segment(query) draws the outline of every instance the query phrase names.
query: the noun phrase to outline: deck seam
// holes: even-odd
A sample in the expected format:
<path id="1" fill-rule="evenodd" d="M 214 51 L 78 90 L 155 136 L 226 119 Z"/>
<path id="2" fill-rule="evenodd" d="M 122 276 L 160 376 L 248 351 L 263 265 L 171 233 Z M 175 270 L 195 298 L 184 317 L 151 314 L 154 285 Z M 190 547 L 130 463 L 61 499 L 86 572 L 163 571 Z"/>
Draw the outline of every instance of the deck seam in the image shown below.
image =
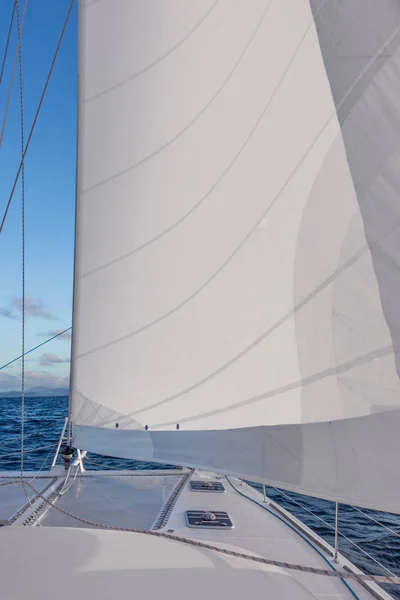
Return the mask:
<path id="1" fill-rule="evenodd" d="M 59 496 L 61 490 L 64 484 L 64 479 L 62 479 L 54 488 L 47 498 L 41 502 L 37 507 L 33 507 L 30 515 L 22 522 L 22 526 L 33 526 L 37 523 L 40 518 L 49 508 L 48 502 L 54 502 Z M 47 486 L 47 489 L 42 492 L 42 494 L 49 490 L 50 486 Z M 52 483 L 54 485 L 57 480 Z"/>
<path id="2" fill-rule="evenodd" d="M 151 529 L 154 530 L 158 530 L 164 527 L 167 523 L 180 494 L 186 484 L 188 480 L 192 474 L 192 472 L 190 472 L 185 475 L 178 481 L 156 519 L 154 524 Z"/>
<path id="3" fill-rule="evenodd" d="M 7 521 L 7 525 L 11 525 L 26 512 L 31 508 L 34 503 L 38 500 L 39 496 L 37 493 L 34 497 L 25 502 L 25 504 L 10 517 Z M 48 484 L 41 491 L 41 493 L 45 493 L 51 486 L 55 484 L 57 478 L 53 476 Z M 36 477 L 39 479 L 40 477 Z M 45 477 L 41 477 L 43 479 Z"/>

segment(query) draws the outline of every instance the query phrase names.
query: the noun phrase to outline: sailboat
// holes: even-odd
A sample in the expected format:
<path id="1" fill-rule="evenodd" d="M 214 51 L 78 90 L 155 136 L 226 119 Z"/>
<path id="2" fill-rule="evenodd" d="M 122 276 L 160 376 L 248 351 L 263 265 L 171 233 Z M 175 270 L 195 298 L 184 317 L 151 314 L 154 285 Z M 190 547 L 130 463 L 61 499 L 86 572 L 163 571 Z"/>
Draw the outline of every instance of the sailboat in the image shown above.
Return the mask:
<path id="1" fill-rule="evenodd" d="M 400 514 L 399 432 L 400 428 L 399 291 L 400 2 L 393 0 L 79 0 L 79 101 L 75 262 L 70 410 L 58 445 L 65 465 L 56 463 L 48 473 L 1 473 L 3 526 L 0 531 L 1 596 L 8 600 L 56 598 L 242 598 L 301 599 L 322 598 L 390 599 L 378 583 L 400 579 L 366 575 L 332 547 L 275 502 L 246 483 L 250 481 L 335 502 L 337 518 L 340 503 Z M 146 471 L 86 471 L 85 452 L 170 465 L 175 468 Z"/>

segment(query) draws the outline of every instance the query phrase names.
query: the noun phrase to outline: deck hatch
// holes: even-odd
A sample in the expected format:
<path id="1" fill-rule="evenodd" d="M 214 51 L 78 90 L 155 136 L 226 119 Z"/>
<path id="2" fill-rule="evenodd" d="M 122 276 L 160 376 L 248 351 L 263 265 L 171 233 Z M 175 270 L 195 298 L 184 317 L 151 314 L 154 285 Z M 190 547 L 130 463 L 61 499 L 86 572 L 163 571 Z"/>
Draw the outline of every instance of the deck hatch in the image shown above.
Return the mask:
<path id="1" fill-rule="evenodd" d="M 185 513 L 188 527 L 197 528 L 224 529 L 233 529 L 233 524 L 229 516 L 226 512 L 220 511 L 189 510 Z"/>
<path id="2" fill-rule="evenodd" d="M 198 492 L 213 492 L 222 493 L 226 491 L 222 483 L 218 482 L 210 481 L 190 481 L 190 487 L 191 491 Z"/>

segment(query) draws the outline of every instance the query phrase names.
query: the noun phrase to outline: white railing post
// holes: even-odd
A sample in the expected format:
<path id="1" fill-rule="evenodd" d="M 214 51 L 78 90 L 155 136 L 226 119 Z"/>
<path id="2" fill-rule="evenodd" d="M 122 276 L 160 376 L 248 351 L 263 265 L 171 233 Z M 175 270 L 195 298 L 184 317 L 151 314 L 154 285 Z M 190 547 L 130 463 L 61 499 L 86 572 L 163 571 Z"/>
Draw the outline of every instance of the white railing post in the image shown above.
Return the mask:
<path id="1" fill-rule="evenodd" d="M 68 417 L 65 417 L 65 419 L 61 434 L 59 440 L 57 448 L 51 467 L 54 467 L 56 463 L 60 449 L 65 433 L 68 421 Z"/>
<path id="2" fill-rule="evenodd" d="M 335 521 L 335 549 L 333 562 L 338 564 L 338 537 L 339 531 L 338 533 L 339 517 L 339 504 L 340 503 L 336 502 Z"/>

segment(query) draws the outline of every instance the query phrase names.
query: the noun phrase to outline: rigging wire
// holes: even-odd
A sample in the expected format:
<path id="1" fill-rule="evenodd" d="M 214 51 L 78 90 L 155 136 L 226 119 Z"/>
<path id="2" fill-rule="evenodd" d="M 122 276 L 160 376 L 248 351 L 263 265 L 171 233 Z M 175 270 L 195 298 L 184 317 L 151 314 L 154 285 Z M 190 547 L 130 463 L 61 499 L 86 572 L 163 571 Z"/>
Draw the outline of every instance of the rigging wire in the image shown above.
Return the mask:
<path id="1" fill-rule="evenodd" d="M 1 234 L 6 220 L 9 209 L 23 165 L 31 140 L 43 103 L 47 90 L 54 68 L 57 57 L 60 49 L 75 0 L 71 0 L 67 14 L 64 23 L 53 58 L 40 99 L 27 140 L 21 161 L 13 184 L 5 210 L 0 226 L 0 234 Z"/>
<path id="2" fill-rule="evenodd" d="M 387 567 L 381 563 L 355 542 L 352 540 L 339 530 L 338 533 L 345 539 L 378 565 L 384 570 L 388 572 L 392 577 L 399 577 L 394 573 Z M 272 489 L 279 493 L 286 498 L 291 501 L 323 523 L 329 528 L 334 531 L 336 529 L 332 525 L 323 519 L 303 505 L 283 492 L 283 491 L 272 486 Z"/>
<path id="3" fill-rule="evenodd" d="M 52 422 L 48 423 L 48 424 L 36 429 L 32 432 L 24 435 L 25 443 L 28 437 L 29 438 L 33 436 L 37 437 L 41 437 L 40 436 L 44 430 L 48 430 L 49 428 L 53 428 L 55 424 L 54 422 Z M 9 446 L 1 445 L 0 450 L 10 452 L 14 452 L 15 450 L 16 449 Z"/>
<path id="4" fill-rule="evenodd" d="M 24 9 L 22 18 L 22 22 L 20 22 L 19 13 L 19 0 L 16 0 L 15 4 L 15 8 L 17 16 L 18 30 L 18 41 L 13 64 L 13 68 L 11 78 L 3 120 L 2 127 L 0 135 L 0 147 L 1 147 L 7 120 L 12 91 L 17 65 L 19 61 L 20 53 L 20 48 L 22 36 L 22 30 L 24 25 L 26 13 L 28 2 L 28 0 L 25 0 Z"/>
<path id="5" fill-rule="evenodd" d="M 24 455 L 27 454 L 50 448 L 54 448 L 57 446 L 57 442 L 53 442 L 50 444 L 48 444 L 44 446 L 32 448 L 33 449 L 25 450 L 24 448 Z M 15 456 L 19 456 L 21 455 L 21 451 L 16 451 L 16 452 L 0 454 L 0 459 L 7 458 Z M 19 479 L 18 482 L 20 481 Z"/>
<path id="6" fill-rule="evenodd" d="M 359 512 L 364 516 L 370 520 L 381 526 L 381 527 L 385 529 L 395 536 L 400 537 L 400 533 L 395 531 L 370 515 L 359 508 L 353 505 L 350 505 L 353 509 Z"/>
<path id="7" fill-rule="evenodd" d="M 313 543 L 300 531 L 280 516 L 273 511 L 249 496 L 238 490 L 227 476 L 225 476 L 226 480 L 235 491 L 241 496 L 249 500 L 270 514 L 274 516 L 288 527 L 298 535 L 310 546 L 315 550 L 324 561 L 333 571 L 337 572 L 337 569 L 335 567 Z M 360 600 L 358 596 L 345 580 L 342 578 L 341 580 L 345 587 L 349 590 L 352 595 L 356 600 Z"/>
<path id="8" fill-rule="evenodd" d="M 38 471 L 35 474 L 29 481 L 29 483 L 32 483 L 40 474 L 44 468 L 47 461 L 50 459 L 57 444 L 57 442 L 55 442 L 55 443 L 51 445 L 51 448 L 49 452 L 44 459 L 40 466 Z M 50 473 L 48 477 L 51 477 Z"/>
<path id="9" fill-rule="evenodd" d="M 18 0 L 15 0 L 14 3 L 11 17 L 10 22 L 8 33 L 6 41 L 5 49 L 4 51 L 2 64 L 0 72 L 0 86 L 2 81 L 2 80 L 6 63 L 9 45 L 11 35 L 16 7 Z"/>
<path id="10" fill-rule="evenodd" d="M 44 459 L 38 471 L 35 472 L 34 476 L 29 479 L 29 481 L 21 481 L 21 479 L 12 480 L 5 482 L 0 483 L 0 487 L 10 485 L 21 484 L 27 499 L 27 503 L 32 510 L 35 497 L 30 497 L 30 496 L 27 490 L 26 485 L 30 486 L 38 477 L 42 479 L 52 479 L 52 476 L 50 474 L 46 477 L 42 477 L 41 473 L 46 463 L 49 459 L 55 448 L 57 443 L 52 444 L 49 452 Z M 36 526 L 40 526 L 39 521 Z"/>
<path id="11" fill-rule="evenodd" d="M 58 333 L 41 343 L 27 351 L 24 355 L 26 356 L 32 352 L 53 340 L 69 332 L 72 328 L 71 326 L 66 329 Z M 17 357 L 5 364 L 0 367 L 0 371 L 17 361 L 21 359 L 23 355 L 21 353 L 21 355 Z"/>

